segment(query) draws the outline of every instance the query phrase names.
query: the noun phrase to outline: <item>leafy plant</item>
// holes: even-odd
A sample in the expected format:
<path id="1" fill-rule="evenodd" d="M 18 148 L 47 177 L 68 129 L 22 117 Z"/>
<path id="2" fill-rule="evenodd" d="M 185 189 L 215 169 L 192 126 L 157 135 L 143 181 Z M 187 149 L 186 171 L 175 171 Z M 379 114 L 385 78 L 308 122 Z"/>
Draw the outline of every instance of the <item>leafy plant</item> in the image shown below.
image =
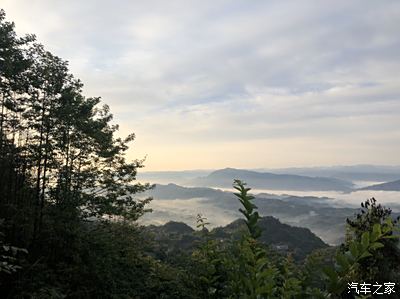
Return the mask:
<path id="1" fill-rule="evenodd" d="M 398 235 L 393 234 L 399 231 L 397 225 L 397 221 L 393 221 L 390 215 L 390 211 L 375 205 L 375 199 L 372 199 L 361 205 L 365 210 L 358 214 L 355 221 L 348 220 L 351 229 L 356 229 L 353 235 L 347 239 L 346 243 L 342 247 L 336 254 L 334 267 L 328 267 L 324 268 L 324 272 L 328 279 L 327 284 L 327 289 L 332 293 L 338 295 L 342 294 L 350 282 L 355 281 L 378 281 L 388 273 L 379 273 L 381 277 L 371 276 L 369 268 L 373 268 L 375 259 L 378 259 L 391 271 L 398 266 L 399 259 L 397 259 L 397 263 L 392 260 L 396 256 L 385 256 L 389 263 L 382 256 L 382 252 L 390 245 L 398 243 Z"/>

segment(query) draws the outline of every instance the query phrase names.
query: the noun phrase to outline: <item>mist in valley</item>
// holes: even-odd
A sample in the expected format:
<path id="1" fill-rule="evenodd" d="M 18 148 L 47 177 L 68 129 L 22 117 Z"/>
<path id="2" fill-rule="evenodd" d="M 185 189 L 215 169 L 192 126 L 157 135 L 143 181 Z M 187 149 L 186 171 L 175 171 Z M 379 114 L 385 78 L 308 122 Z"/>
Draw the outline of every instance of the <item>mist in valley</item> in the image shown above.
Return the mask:
<path id="1" fill-rule="evenodd" d="M 351 181 L 355 189 L 349 192 L 329 190 L 323 191 L 311 191 L 252 188 L 251 192 L 256 198 L 255 202 L 262 216 L 274 216 L 282 222 L 290 225 L 308 228 L 328 244 L 335 245 L 343 241 L 346 219 L 354 216 L 360 208 L 360 204 L 366 200 L 373 197 L 381 204 L 392 209 L 394 213 L 400 212 L 400 191 L 360 190 L 361 188 L 383 182 L 370 180 L 360 181 Z M 154 198 L 148 206 L 154 211 L 145 215 L 141 220 L 142 225 L 152 224 L 161 225 L 171 221 L 184 222 L 196 230 L 196 216 L 200 214 L 207 218 L 210 228 L 225 226 L 242 216 L 238 210 L 240 206 L 233 193 L 233 187 L 209 186 L 195 187 L 189 183 L 196 179 L 196 175 L 205 176 L 209 175 L 213 171 L 186 171 L 184 172 L 152 172 L 140 177 L 149 179 L 153 183 L 158 183 L 153 190 L 146 192 L 142 197 L 150 196 Z M 382 176 L 381 172 L 375 175 L 368 173 L 371 178 Z M 357 176 L 362 178 L 363 174 L 360 171 Z M 247 187 L 252 187 L 250 182 Z M 397 176 L 391 172 L 391 176 Z"/>

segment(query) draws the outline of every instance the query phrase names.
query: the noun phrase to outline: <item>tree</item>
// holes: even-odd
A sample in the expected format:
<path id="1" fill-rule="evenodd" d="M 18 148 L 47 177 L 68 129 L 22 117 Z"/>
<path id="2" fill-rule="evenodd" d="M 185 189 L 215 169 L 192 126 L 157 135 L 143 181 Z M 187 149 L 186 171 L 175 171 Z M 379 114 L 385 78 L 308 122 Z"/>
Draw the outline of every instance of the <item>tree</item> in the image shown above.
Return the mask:
<path id="1" fill-rule="evenodd" d="M 387 234 L 386 238 L 382 239 L 383 248 L 374 254 L 364 259 L 360 262 L 359 267 L 354 275 L 354 279 L 361 281 L 393 281 L 400 285 L 400 255 L 399 240 L 396 236 L 396 226 L 399 222 L 400 216 L 392 220 L 392 213 L 391 209 L 383 207 L 380 203 L 379 205 L 374 197 L 361 204 L 361 211 L 355 217 L 355 219 L 347 219 L 347 224 L 348 230 L 345 243 L 342 247 L 342 252 L 349 248 L 352 241 L 357 240 L 362 240 L 364 232 L 373 230 L 377 223 L 381 226 L 381 230 L 386 230 L 390 229 Z"/>
<path id="2" fill-rule="evenodd" d="M 91 222 L 125 221 L 132 224 L 146 211 L 146 205 L 151 199 L 138 200 L 135 195 L 150 188 L 149 184 L 136 183 L 137 170 L 143 166 L 143 160 L 128 161 L 126 155 L 128 144 L 134 140 L 135 134 L 130 134 L 125 138 L 117 137 L 118 125 L 113 124 L 113 117 L 107 104 L 102 106 L 99 97 L 85 97 L 82 93 L 83 84 L 69 72 L 67 62 L 49 52 L 41 45 L 36 42 L 33 34 L 19 39 L 14 30 L 14 24 L 6 21 L 4 11 L 0 9 L 0 193 L 0 218 L 5 220 L 6 233 L 1 241 L 2 249 L 12 252 L 15 248 L 29 248 L 29 253 L 24 261 L 25 266 L 31 270 L 15 274 L 2 286 L 0 291 L 15 290 L 15 286 L 25 282 L 27 289 L 32 289 L 27 281 L 34 278 L 44 278 L 38 284 L 46 286 L 38 288 L 46 293 L 57 294 L 63 293 L 49 281 L 50 290 L 44 282 L 46 273 L 54 273 L 55 268 L 70 266 L 76 267 L 76 260 L 71 260 L 72 256 L 80 257 L 81 251 L 82 233 Z M 12 261 L 12 255 L 2 254 L 3 258 Z M 44 274 L 34 276 L 33 270 Z M 16 279 L 15 275 L 23 275 Z"/>

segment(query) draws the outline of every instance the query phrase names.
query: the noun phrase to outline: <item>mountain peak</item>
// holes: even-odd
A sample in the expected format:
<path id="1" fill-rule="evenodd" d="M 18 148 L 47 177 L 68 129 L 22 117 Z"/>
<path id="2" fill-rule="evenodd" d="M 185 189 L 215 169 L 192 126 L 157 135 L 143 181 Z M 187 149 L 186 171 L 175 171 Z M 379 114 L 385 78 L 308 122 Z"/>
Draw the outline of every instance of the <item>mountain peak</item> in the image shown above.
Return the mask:
<path id="1" fill-rule="evenodd" d="M 190 184 L 194 186 L 213 187 L 232 187 L 233 179 L 239 179 L 245 182 L 253 188 L 261 189 L 280 190 L 303 191 L 341 191 L 348 192 L 352 190 L 353 186 L 351 182 L 335 178 L 323 177 L 313 177 L 300 175 L 284 174 L 276 174 L 268 172 L 259 172 L 250 170 L 230 168 L 223 168 L 225 169 L 216 170 L 207 176 L 191 180 Z"/>

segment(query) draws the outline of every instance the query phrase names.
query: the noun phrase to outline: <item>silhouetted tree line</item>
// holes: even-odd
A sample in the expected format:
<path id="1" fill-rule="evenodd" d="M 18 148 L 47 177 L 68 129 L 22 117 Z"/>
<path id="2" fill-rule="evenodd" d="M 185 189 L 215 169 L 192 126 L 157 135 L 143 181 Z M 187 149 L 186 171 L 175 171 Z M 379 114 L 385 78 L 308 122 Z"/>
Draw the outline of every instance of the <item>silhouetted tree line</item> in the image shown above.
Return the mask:
<path id="1" fill-rule="evenodd" d="M 31 34 L 20 38 L 16 35 L 13 23 L 6 21 L 4 11 L 0 9 L 0 298 L 340 298 L 355 298 L 347 290 L 347 283 L 354 281 L 382 282 L 382 277 L 399 284 L 400 262 L 397 238 L 395 234 L 397 223 L 390 218 L 390 211 L 371 201 L 366 202 L 361 213 L 353 220 L 349 220 L 347 239 L 334 256 L 329 249 L 313 253 L 303 264 L 297 264 L 289 257 L 283 257 L 258 242 L 260 230 L 257 224 L 259 217 L 248 188 L 240 180 L 234 183 L 248 230 L 239 241 L 219 243 L 208 234 L 206 219 L 199 217 L 199 235 L 205 237 L 193 253 L 182 253 L 167 260 L 158 259 L 154 253 L 153 241 L 135 222 L 146 210 L 146 205 L 151 199 L 139 200 L 133 196 L 150 188 L 150 184 L 140 184 L 135 181 L 137 170 L 143 166 L 143 160 L 127 161 L 125 156 L 134 134 L 121 138 L 115 137 L 119 126 L 112 124 L 112 115 L 107 105 L 100 106 L 100 97 L 87 98 L 82 93 L 82 83 L 69 72 L 67 62 L 50 53 Z"/>

